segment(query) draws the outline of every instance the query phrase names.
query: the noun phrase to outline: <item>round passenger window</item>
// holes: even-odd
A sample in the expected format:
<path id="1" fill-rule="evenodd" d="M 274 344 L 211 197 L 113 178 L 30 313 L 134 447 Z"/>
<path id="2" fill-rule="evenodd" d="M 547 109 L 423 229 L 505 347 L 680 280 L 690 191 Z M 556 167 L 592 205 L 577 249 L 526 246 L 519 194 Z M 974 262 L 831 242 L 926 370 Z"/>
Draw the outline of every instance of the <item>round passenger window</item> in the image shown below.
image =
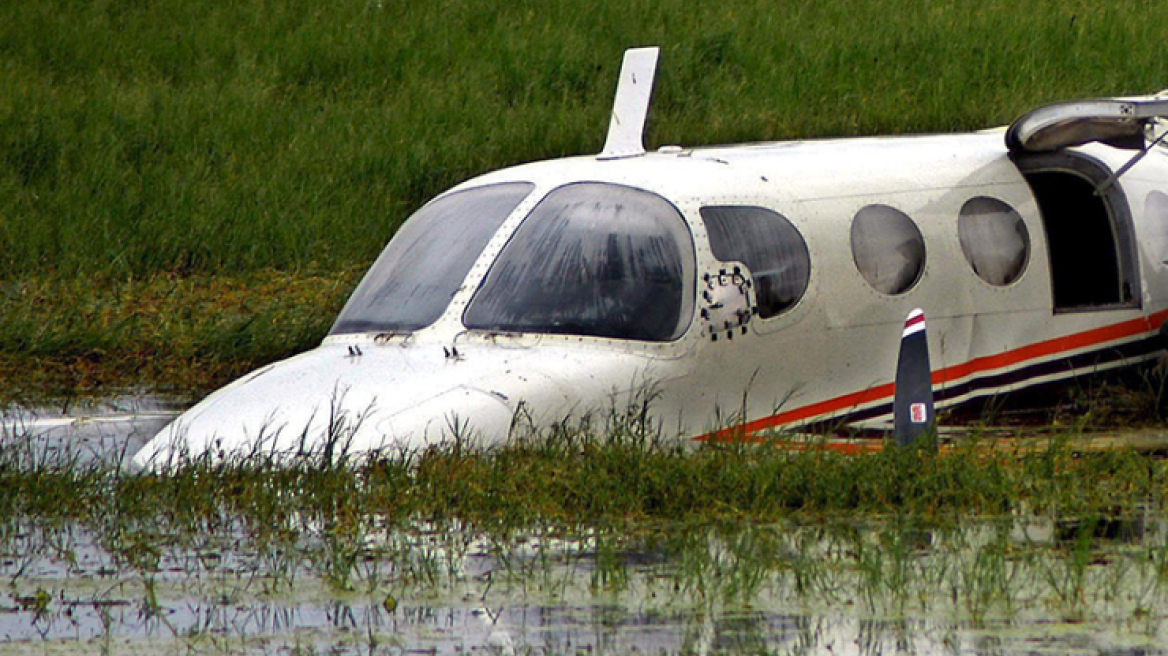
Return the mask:
<path id="1" fill-rule="evenodd" d="M 776 316 L 797 303 L 803 296 L 808 286 L 810 274 L 810 257 L 805 241 L 791 222 L 778 213 L 764 208 L 747 206 L 701 207 L 700 214 L 706 226 L 714 256 L 723 261 L 740 261 L 748 267 L 753 278 L 760 317 L 765 318 Z"/>
<path id="2" fill-rule="evenodd" d="M 861 209 L 853 219 L 851 231 L 851 244 L 854 261 L 863 278 L 876 290 L 884 294 L 893 295 L 904 293 L 914 285 L 922 274 L 925 262 L 925 244 L 919 229 L 907 215 L 891 207 L 880 205 L 870 205 Z"/>
<path id="3" fill-rule="evenodd" d="M 1161 265 L 1168 265 L 1168 195 L 1158 191 L 1151 191 L 1146 198 L 1145 214 L 1151 229 L 1148 235 L 1148 240 L 1157 263 Z"/>
<path id="4" fill-rule="evenodd" d="M 1008 285 L 1018 279 L 1025 269 L 1028 261 L 1030 245 L 1028 231 L 1020 215 L 1011 206 L 997 199 L 986 197 L 975 197 L 966 202 L 960 210 L 958 228 L 960 244 L 965 257 L 977 275 L 991 285 L 1000 286 Z"/>

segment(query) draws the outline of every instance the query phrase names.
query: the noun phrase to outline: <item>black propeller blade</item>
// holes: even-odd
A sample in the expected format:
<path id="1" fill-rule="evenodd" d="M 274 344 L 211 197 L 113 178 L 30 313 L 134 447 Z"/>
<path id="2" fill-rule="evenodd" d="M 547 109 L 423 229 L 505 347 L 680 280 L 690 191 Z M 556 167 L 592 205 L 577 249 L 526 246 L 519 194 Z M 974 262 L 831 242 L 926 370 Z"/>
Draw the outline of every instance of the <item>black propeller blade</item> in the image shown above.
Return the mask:
<path id="1" fill-rule="evenodd" d="M 923 437 L 931 437 L 935 426 L 934 407 L 925 318 L 922 310 L 914 309 L 906 319 L 900 347 L 895 382 L 895 391 L 893 412 L 895 441 L 898 446 L 907 446 Z"/>

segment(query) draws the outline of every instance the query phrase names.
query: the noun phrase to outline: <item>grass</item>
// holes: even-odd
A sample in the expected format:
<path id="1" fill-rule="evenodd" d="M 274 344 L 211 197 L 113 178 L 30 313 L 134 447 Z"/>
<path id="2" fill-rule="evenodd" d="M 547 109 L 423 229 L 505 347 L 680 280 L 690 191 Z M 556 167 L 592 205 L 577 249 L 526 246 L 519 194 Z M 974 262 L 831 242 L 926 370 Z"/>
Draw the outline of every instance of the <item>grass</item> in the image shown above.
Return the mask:
<path id="1" fill-rule="evenodd" d="M 204 275 L 159 275 L 143 280 L 112 281 L 95 289 L 89 280 L 54 277 L 25 278 L 0 285 L 0 405 L 82 394 L 109 394 L 111 389 L 147 383 L 156 391 L 184 395 L 199 395 L 264 363 L 316 346 L 360 272 L 350 269 L 312 275 L 290 275 L 274 270 L 255 271 L 242 277 Z"/>
<path id="2" fill-rule="evenodd" d="M 104 515 L 146 519 L 164 517 L 192 527 L 236 515 L 249 525 L 279 527 L 291 516 L 315 517 L 342 526 L 370 514 L 392 524 L 417 518 L 482 525 L 525 526 L 541 522 L 601 524 L 727 518 L 754 521 L 837 514 L 904 515 L 943 520 L 955 513 L 995 517 L 1020 512 L 1061 517 L 1116 516 L 1140 512 L 1163 513 L 1168 485 L 1168 462 L 1125 451 L 1079 456 L 1072 440 L 1053 441 L 1046 450 L 1011 453 L 998 449 L 989 458 L 972 437 L 962 448 L 940 455 L 928 449 L 893 449 L 856 456 L 815 449 L 793 452 L 762 444 L 709 445 L 696 449 L 616 430 L 607 436 L 559 430 L 489 448 L 458 443 L 354 463 L 340 454 L 311 453 L 275 462 L 257 456 L 224 463 L 203 457 L 167 474 L 129 474 L 110 464 L 88 464 L 66 457 L 34 457 L 34 445 L 10 436 L 0 456 L 0 485 L 8 492 L 0 502 L 0 517 L 38 517 L 50 521 L 93 521 Z"/>
<path id="3" fill-rule="evenodd" d="M 1168 13 L 1158 2 L 1116 7 L 1065 1 L 1032 3 L 1024 13 L 1007 2 L 924 4 L 871 0 L 824 4 L 748 1 L 728 4 L 559 2 L 539 7 L 458 2 L 420 7 L 361 0 L 316 6 L 293 0 L 201 3 L 161 2 L 14 3 L 3 9 L 0 48 L 5 67 L 0 86 L 0 270 L 6 277 L 39 273 L 127 276 L 341 267 L 371 259 L 407 212 L 457 180 L 511 163 L 600 150 L 621 50 L 631 45 L 658 43 L 665 49 L 649 143 L 697 143 L 897 132 L 967 130 L 1005 123 L 1037 103 L 1074 97 L 1155 91 L 1168 85 L 1156 27 Z"/>
<path id="4" fill-rule="evenodd" d="M 237 326 L 227 321 L 207 331 L 202 317 L 174 330 L 197 337 L 195 347 L 142 348 L 125 326 L 144 324 L 126 307 L 106 331 L 71 320 L 79 293 L 111 305 L 128 285 L 167 286 L 201 309 L 200 283 L 212 276 L 265 294 L 264 276 L 282 277 L 299 290 L 321 277 L 350 285 L 410 211 L 437 192 L 466 177 L 513 163 L 600 150 L 621 50 L 632 45 L 660 44 L 664 55 L 648 136 L 649 146 L 863 134 L 966 130 L 1004 123 L 1039 103 L 1076 97 L 1149 92 L 1168 86 L 1159 28 L 1168 17 L 1164 3 L 1109 5 L 1069 0 L 1030 2 L 1024 11 L 1007 1 L 929 3 L 877 0 L 837 2 L 623 3 L 600 2 L 403 4 L 384 0 L 346 0 L 322 4 L 288 0 L 197 3 L 163 0 L 145 3 L 108 0 L 93 3 L 57 2 L 5 3 L 0 17 L 0 286 L 50 289 L 31 318 L 9 292 L 0 297 L 0 359 L 13 369 L 55 379 L 81 361 L 124 362 L 122 380 L 165 383 L 169 376 L 148 366 L 149 358 L 207 358 L 208 370 L 228 371 L 222 362 L 278 358 L 320 338 L 336 305 L 310 292 L 280 294 L 267 300 L 273 313 L 302 316 L 309 327 L 290 340 L 278 331 L 248 333 L 253 347 L 240 349 Z"/>
<path id="5" fill-rule="evenodd" d="M 394 616 L 397 608 L 459 606 L 615 604 L 693 621 L 734 607 L 835 617 L 926 618 L 969 628 L 1067 622 L 1155 632 L 1168 591 L 1168 548 L 1162 528 L 1168 499 L 1168 461 L 1127 451 L 1080 455 L 1073 438 L 1052 441 L 1044 451 L 979 450 L 976 434 L 958 450 L 898 449 L 847 456 L 824 450 L 786 451 L 765 443 L 709 444 L 695 449 L 659 439 L 633 417 L 601 433 L 562 425 L 489 449 L 464 441 L 357 463 L 340 454 L 308 453 L 278 463 L 260 456 L 226 462 L 203 458 L 167 473 L 129 472 L 113 462 L 89 462 L 68 447 L 48 452 L 27 436 L 6 435 L 0 459 L 0 571 L 14 604 L 6 624 L 19 633 L 70 625 L 74 608 L 130 607 L 138 610 L 103 620 L 105 633 L 132 633 L 153 626 L 188 641 L 236 639 L 228 628 L 221 636 L 189 617 L 193 608 L 207 610 L 364 605 L 412 637 L 409 615 Z"/>
<path id="6" fill-rule="evenodd" d="M 929 450 L 893 450 L 850 457 L 823 451 L 786 452 L 765 444 L 708 445 L 693 452 L 620 430 L 607 436 L 558 431 L 486 450 L 460 443 L 354 467 L 313 454 L 279 466 L 261 459 L 216 464 L 204 459 L 167 474 L 130 473 L 109 464 L 87 464 L 67 454 L 40 459 L 18 439 L 0 453 L 0 550 L 11 589 L 31 598 L 44 580 L 25 573 L 96 562 L 84 535 L 107 557 L 115 577 L 140 577 L 145 608 L 161 611 L 156 577 L 227 588 L 214 598 L 294 593 L 306 585 L 322 584 L 340 598 L 356 593 L 382 601 L 451 589 L 469 595 L 463 562 L 471 552 L 493 559 L 481 596 L 537 587 L 556 596 L 581 585 L 606 595 L 661 585 L 662 599 L 746 602 L 773 594 L 802 603 L 862 605 L 870 612 L 900 614 L 944 608 L 977 622 L 1049 603 L 1056 615 L 1076 621 L 1120 607 L 1147 610 L 1168 594 L 1163 533 L 1155 528 L 1167 509 L 1168 462 L 1124 451 L 1079 458 L 1070 442 L 1053 443 L 1049 450 L 988 459 L 973 447 L 942 457 Z M 1047 525 L 1048 538 L 1033 538 L 1034 525 Z"/>

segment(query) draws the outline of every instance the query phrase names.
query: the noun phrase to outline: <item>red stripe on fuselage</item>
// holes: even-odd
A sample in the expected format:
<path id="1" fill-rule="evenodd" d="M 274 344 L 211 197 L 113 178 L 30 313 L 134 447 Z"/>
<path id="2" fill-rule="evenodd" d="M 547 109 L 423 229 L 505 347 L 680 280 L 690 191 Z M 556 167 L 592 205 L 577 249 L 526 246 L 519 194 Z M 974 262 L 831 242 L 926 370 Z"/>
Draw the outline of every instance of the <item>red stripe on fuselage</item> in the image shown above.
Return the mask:
<path id="1" fill-rule="evenodd" d="M 1040 342 L 1002 353 L 978 358 L 932 372 L 931 381 L 935 385 L 967 377 L 980 372 L 1005 368 L 1025 362 L 1154 331 L 1168 318 L 1168 309 L 1153 314 L 1107 326 Z M 698 440 L 726 440 L 739 439 L 770 428 L 865 405 L 891 398 L 895 387 L 893 383 L 887 383 L 748 422 L 744 425 L 725 429 L 694 438 Z"/>
<path id="2" fill-rule="evenodd" d="M 902 333 L 902 339 L 913 335 L 926 329 L 924 313 L 917 312 L 908 319 L 906 320 L 904 329 Z"/>

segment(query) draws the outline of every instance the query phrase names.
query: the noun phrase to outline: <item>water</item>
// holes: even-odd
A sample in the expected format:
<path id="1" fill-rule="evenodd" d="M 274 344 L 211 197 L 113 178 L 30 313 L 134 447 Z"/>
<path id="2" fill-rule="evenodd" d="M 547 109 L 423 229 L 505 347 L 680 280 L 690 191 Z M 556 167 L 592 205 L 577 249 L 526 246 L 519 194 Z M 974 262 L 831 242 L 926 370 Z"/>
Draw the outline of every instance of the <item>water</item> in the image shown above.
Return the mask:
<path id="1" fill-rule="evenodd" d="M 154 653 L 158 652 L 388 654 L 536 653 L 541 654 L 747 654 L 770 653 L 875 654 L 1168 654 L 1165 618 L 1165 523 L 1141 521 L 1082 563 L 1069 556 L 1056 523 L 1013 520 L 985 521 L 935 530 L 887 522 L 710 527 L 682 537 L 665 532 L 641 539 L 603 531 L 481 534 L 454 524 L 371 529 L 353 538 L 354 557 L 337 569 L 339 549 L 326 529 L 307 520 L 294 548 L 257 544 L 245 526 L 223 526 L 207 534 L 165 537 L 155 542 L 156 558 L 143 565 L 112 545 L 102 528 L 26 526 L 4 539 L 0 575 L 8 582 L 7 599 L 0 603 L 0 655 L 42 648 L 53 653 Z"/>
<path id="2" fill-rule="evenodd" d="M 0 408 L 0 447 L 10 446 L 16 441 L 36 457 L 50 461 L 64 454 L 84 462 L 97 461 L 122 464 L 162 428 L 180 414 L 189 404 L 183 400 L 154 395 L 126 393 L 127 394 L 54 406 Z"/>
<path id="3" fill-rule="evenodd" d="M 42 521 L 36 517 L 6 518 L 0 524 L 0 653 L 471 654 L 1065 654 L 1168 655 L 1168 520 L 1150 514 L 1092 524 L 1038 514 L 933 523 L 892 518 L 792 520 L 774 524 L 666 525 L 623 529 L 541 527 L 499 530 L 417 520 L 394 526 L 368 516 L 352 530 L 340 530 L 321 517 L 288 516 L 282 526 L 253 526 L 230 514 L 196 529 L 168 518 L 131 525 L 113 516 L 82 523 Z M 180 402 L 129 396 L 78 407 L 8 410 L 2 418 L 3 448 L 24 448 L 33 467 L 54 457 L 79 457 L 88 462 L 120 463 L 182 409 Z"/>
<path id="4" fill-rule="evenodd" d="M 1006 624 L 969 631 L 933 621 L 844 618 L 747 610 L 665 616 L 607 607 L 437 608 L 423 606 L 402 608 L 390 615 L 376 606 L 339 604 L 306 608 L 273 606 L 238 609 L 195 609 L 197 627 L 193 630 L 168 625 L 170 618 L 154 619 L 149 640 L 133 639 L 113 633 L 51 641 L 52 650 L 59 653 L 97 651 L 98 647 L 119 653 L 187 652 L 377 654 L 464 654 L 468 653 L 603 654 L 669 653 L 710 654 L 822 653 L 833 654 L 1162 654 L 1154 636 L 1122 644 L 1090 627 L 1059 626 L 1033 627 L 1029 633 Z M 16 654 L 47 644 L 42 638 L 9 643 L 0 649 Z M 138 617 L 138 608 L 115 607 L 107 611 L 105 622 L 122 623 L 126 615 Z"/>

